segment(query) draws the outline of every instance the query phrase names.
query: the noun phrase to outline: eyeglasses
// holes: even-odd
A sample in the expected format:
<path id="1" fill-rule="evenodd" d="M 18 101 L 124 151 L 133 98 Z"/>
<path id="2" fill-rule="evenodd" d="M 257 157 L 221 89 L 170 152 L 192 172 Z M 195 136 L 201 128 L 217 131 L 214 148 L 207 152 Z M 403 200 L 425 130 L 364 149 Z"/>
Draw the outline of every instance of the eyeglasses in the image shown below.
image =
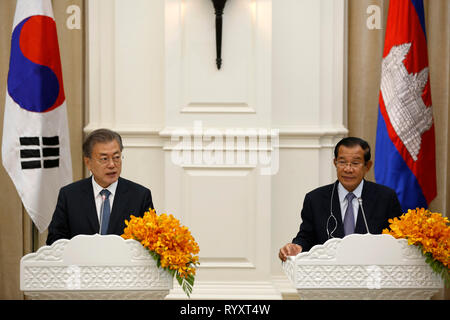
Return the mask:
<path id="1" fill-rule="evenodd" d="M 115 165 L 116 164 L 122 163 L 121 162 L 123 158 L 123 155 L 116 155 L 110 158 L 105 156 L 98 159 L 95 159 L 98 163 L 102 165 L 106 165 L 110 163 L 111 159 Z"/>
<path id="2" fill-rule="evenodd" d="M 363 162 L 357 161 L 347 162 L 342 160 L 338 160 L 336 163 L 337 167 L 342 168 L 347 168 L 345 167 L 350 166 L 350 168 L 354 169 L 362 167 L 364 164 Z"/>

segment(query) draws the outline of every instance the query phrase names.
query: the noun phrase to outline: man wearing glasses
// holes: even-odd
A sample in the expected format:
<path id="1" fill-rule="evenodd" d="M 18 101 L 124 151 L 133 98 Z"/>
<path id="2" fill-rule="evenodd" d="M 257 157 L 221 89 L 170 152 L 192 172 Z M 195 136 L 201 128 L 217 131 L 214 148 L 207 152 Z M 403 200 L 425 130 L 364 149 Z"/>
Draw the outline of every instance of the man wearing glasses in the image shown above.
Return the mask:
<path id="1" fill-rule="evenodd" d="M 380 234 L 384 228 L 388 228 L 388 219 L 402 215 L 401 207 L 395 191 L 385 186 L 368 181 L 364 179 L 365 174 L 369 171 L 372 165 L 370 147 L 366 141 L 355 137 L 347 137 L 338 142 L 334 150 L 334 164 L 336 168 L 338 180 L 332 184 L 320 187 L 306 194 L 301 214 L 302 222 L 298 233 L 294 239 L 279 250 L 279 258 L 284 262 L 288 256 L 294 256 L 301 252 L 309 251 L 314 245 L 321 244 L 334 237 L 341 238 L 349 234 L 356 233 Z"/>
<path id="2" fill-rule="evenodd" d="M 83 155 L 85 164 L 93 176 L 70 184 L 60 189 L 56 207 L 48 230 L 47 245 L 51 245 L 55 241 L 59 239 L 70 239 L 79 234 L 112 234 L 121 235 L 125 227 L 125 220 L 130 219 L 130 215 L 143 216 L 144 212 L 153 209 L 152 197 L 150 190 L 138 184 L 120 177 L 122 165 L 122 140 L 119 134 L 107 129 L 98 129 L 89 134 L 83 145 Z"/>

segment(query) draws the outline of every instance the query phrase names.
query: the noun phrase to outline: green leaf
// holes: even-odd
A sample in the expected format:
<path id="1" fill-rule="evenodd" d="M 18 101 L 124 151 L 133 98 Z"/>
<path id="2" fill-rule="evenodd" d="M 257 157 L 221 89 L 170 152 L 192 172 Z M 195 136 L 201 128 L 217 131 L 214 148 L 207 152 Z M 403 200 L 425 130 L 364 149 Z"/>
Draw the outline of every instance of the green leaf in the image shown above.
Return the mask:
<path id="1" fill-rule="evenodd" d="M 192 294 L 194 277 L 189 275 L 187 278 L 182 277 L 177 273 L 176 279 L 177 277 L 178 282 L 185 293 L 189 298 L 190 296 L 191 292 Z"/>
<path id="2" fill-rule="evenodd" d="M 194 283 L 194 276 L 190 275 L 186 278 L 184 278 L 179 275 L 177 270 L 174 270 L 167 267 L 166 267 L 162 269 L 166 271 L 170 274 L 171 278 L 176 278 L 178 282 L 182 289 L 189 298 L 192 292 Z M 155 261 L 158 268 L 161 268 L 161 258 L 159 254 L 146 248 Z"/>
<path id="3" fill-rule="evenodd" d="M 443 279 L 444 284 L 446 288 L 450 288 L 450 275 L 449 270 L 446 266 L 445 267 L 441 261 L 434 259 L 434 258 L 430 252 L 423 253 L 422 247 L 421 245 L 417 245 L 417 247 L 421 250 L 422 254 L 425 258 L 425 262 L 430 265 L 431 269 L 439 276 Z"/>

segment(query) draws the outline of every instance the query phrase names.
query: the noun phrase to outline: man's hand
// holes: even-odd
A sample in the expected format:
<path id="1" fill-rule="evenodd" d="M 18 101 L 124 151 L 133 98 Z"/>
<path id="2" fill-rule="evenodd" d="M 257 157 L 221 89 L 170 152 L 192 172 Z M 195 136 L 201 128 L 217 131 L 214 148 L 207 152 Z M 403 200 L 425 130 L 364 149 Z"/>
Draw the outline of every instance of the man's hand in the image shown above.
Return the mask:
<path id="1" fill-rule="evenodd" d="M 287 257 L 290 256 L 295 256 L 301 252 L 302 251 L 302 247 L 299 245 L 293 243 L 289 243 L 287 244 L 279 250 L 279 257 L 282 261 L 286 261 Z"/>

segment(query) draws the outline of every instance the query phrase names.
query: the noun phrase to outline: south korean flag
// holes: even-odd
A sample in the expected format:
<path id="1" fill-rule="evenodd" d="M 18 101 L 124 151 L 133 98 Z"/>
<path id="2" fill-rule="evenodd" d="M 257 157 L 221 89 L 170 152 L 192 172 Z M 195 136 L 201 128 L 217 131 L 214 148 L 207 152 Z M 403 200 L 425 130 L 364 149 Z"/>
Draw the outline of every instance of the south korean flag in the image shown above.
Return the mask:
<path id="1" fill-rule="evenodd" d="M 72 181 L 72 168 L 66 106 L 57 33 L 50 0 L 38 0 L 32 1 L 18 0 L 14 19 L 11 42 L 11 50 L 4 118 L 2 149 L 2 163 L 13 181 L 25 208 L 40 232 L 45 231 L 50 223 L 56 204 L 59 189 Z"/>

